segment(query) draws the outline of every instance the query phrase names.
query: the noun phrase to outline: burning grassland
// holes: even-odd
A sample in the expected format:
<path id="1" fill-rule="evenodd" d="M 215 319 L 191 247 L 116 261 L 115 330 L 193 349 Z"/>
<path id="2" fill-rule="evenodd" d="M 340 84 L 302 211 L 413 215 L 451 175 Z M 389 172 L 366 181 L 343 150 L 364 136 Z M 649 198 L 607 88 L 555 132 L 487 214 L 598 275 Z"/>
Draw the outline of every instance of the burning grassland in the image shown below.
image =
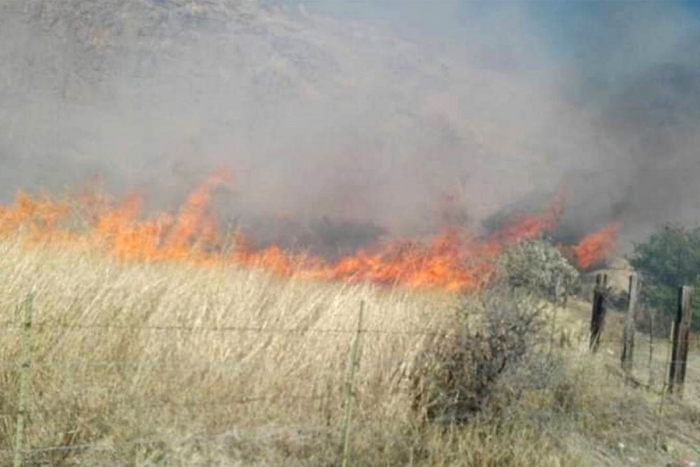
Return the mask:
<path id="1" fill-rule="evenodd" d="M 212 207 L 212 196 L 217 187 L 230 186 L 234 183 L 232 174 L 222 170 L 213 174 L 191 192 L 177 212 L 143 214 L 143 196 L 134 192 L 117 201 L 92 189 L 58 198 L 46 195 L 34 196 L 19 192 L 13 205 L 0 206 L 0 233 L 4 236 L 20 235 L 29 243 L 66 243 L 91 249 L 127 262 L 186 261 L 201 264 L 232 264 L 266 269 L 279 276 L 328 281 L 367 282 L 385 285 L 401 285 L 413 288 L 434 288 L 458 291 L 477 290 L 488 282 L 493 274 L 497 256 L 509 246 L 550 234 L 555 231 L 565 207 L 565 198 L 560 195 L 555 196 L 543 212 L 525 215 L 514 215 L 498 229 L 481 237 L 461 225 L 452 225 L 424 240 L 394 239 L 363 247 L 353 253 L 330 260 L 313 252 L 288 250 L 273 244 L 258 248 L 253 240 L 240 231 L 222 229 Z M 580 268 L 587 269 L 605 261 L 613 251 L 621 223 L 616 222 L 586 236 L 577 245 L 561 246 L 563 251 L 570 252 Z"/>
<path id="2" fill-rule="evenodd" d="M 268 273 L 250 268 L 201 267 L 190 261 L 125 261 L 51 244 L 29 249 L 25 243 L 0 239 L 0 317 L 5 335 L 1 343 L 0 397 L 0 457 L 5 464 L 13 450 L 19 395 L 17 377 L 22 359 L 21 327 L 7 325 L 17 321 L 16 310 L 29 290 L 35 291 L 30 388 L 27 400 L 26 459 L 27 465 L 218 465 L 315 466 L 340 464 L 349 360 L 362 301 L 364 305 L 358 369 L 354 385 L 350 457 L 355 465 L 478 466 L 574 466 L 595 464 L 603 455 L 610 465 L 622 465 L 615 447 L 623 441 L 644 466 L 664 465 L 670 455 L 653 449 L 655 436 L 690 435 L 693 413 L 684 406 L 666 408 L 668 415 L 658 415 L 653 402 L 606 371 L 606 351 L 595 357 L 585 352 L 587 304 L 581 318 L 562 310 L 555 329 L 570 341 L 546 356 L 527 344 L 527 359 L 522 354 L 522 338 L 549 343 L 549 325 L 543 335 L 521 327 L 502 326 L 519 310 L 536 313 L 529 301 L 487 291 L 471 298 L 449 293 L 379 288 L 368 284 L 326 283 L 292 278 L 281 280 Z M 459 410 L 472 392 L 477 392 L 481 414 L 476 418 L 467 404 L 468 421 L 448 429 L 419 415 L 434 408 L 430 402 L 450 403 L 439 394 L 460 396 Z M 431 385 L 414 384 L 414 375 L 435 382 Z M 484 369 L 492 375 L 484 381 L 473 376 Z M 434 369 L 442 379 L 431 380 Z M 509 362 L 501 373 L 504 357 Z"/>
<path id="3" fill-rule="evenodd" d="M 579 280 L 580 272 L 606 264 L 615 254 L 624 218 L 626 235 L 667 220 L 695 218 L 693 174 L 697 174 L 697 61 L 680 39 L 694 25 L 652 12 L 625 22 L 634 26 L 673 25 L 679 40 L 618 27 L 617 15 L 601 17 L 621 44 L 660 54 L 664 61 L 626 59 L 624 77 L 617 72 L 620 48 L 595 45 L 596 53 L 551 54 L 551 28 L 513 4 L 452 14 L 464 36 L 440 39 L 416 29 L 324 13 L 311 5 L 241 0 L 8 0 L 0 3 L 0 246 L 0 464 L 10 463 L 19 416 L 25 416 L 27 465 L 202 465 L 329 466 L 342 464 L 343 440 L 348 440 L 349 465 L 488 466 L 668 465 L 675 453 L 696 452 L 699 414 L 686 403 L 666 401 L 616 375 L 621 326 L 608 326 L 598 355 L 587 353 L 590 306 L 576 293 L 557 311 L 545 299 Z M 18 312 L 33 291 L 33 326 L 22 327 Z M 104 173 L 105 183 L 76 188 L 81 178 Z M 664 359 L 664 344 L 649 340 L 649 358 Z M 590 55 L 600 67 L 585 63 L 578 74 L 570 59 Z M 29 375 L 28 393 L 20 394 L 21 374 Z M 587 91 L 584 78 L 605 76 Z M 646 48 L 642 36 L 662 44 Z"/>

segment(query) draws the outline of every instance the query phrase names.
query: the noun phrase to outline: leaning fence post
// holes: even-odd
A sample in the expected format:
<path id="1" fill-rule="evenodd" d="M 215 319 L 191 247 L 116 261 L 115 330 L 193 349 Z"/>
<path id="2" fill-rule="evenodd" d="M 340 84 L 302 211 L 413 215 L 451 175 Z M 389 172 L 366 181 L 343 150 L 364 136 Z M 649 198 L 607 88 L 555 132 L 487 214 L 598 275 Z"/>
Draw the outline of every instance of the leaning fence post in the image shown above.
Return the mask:
<path id="1" fill-rule="evenodd" d="M 604 327 L 606 311 L 607 307 L 605 302 L 606 298 L 607 281 L 608 277 L 607 274 L 598 273 L 596 277 L 596 283 L 593 300 L 590 333 L 590 339 L 589 348 L 594 352 L 596 352 L 600 343 L 600 338 Z"/>
<path id="2" fill-rule="evenodd" d="M 638 284 L 638 278 L 637 274 L 631 274 L 629 281 L 629 285 L 628 306 L 624 325 L 623 338 L 623 349 L 621 359 L 622 367 L 628 377 L 631 376 L 633 366 L 635 335 L 635 309 L 637 300 Z"/>
<path id="3" fill-rule="evenodd" d="M 349 462 L 350 448 L 350 429 L 354 399 L 355 398 L 354 385 L 355 376 L 360 363 L 359 356 L 360 340 L 362 329 L 362 322 L 364 307 L 364 301 L 361 301 L 358 317 L 357 331 L 352 345 L 350 366 L 345 385 L 345 409 L 343 427 L 343 448 L 342 467 L 347 467 Z"/>
<path id="4" fill-rule="evenodd" d="M 693 288 L 688 286 L 682 286 L 679 291 L 678 310 L 674 329 L 671 362 L 669 372 L 669 392 L 682 397 L 683 387 L 685 381 L 689 343 L 692 309 L 692 302 Z"/>
<path id="5" fill-rule="evenodd" d="M 19 407 L 18 412 L 16 430 L 14 463 L 14 467 L 21 467 L 23 463 L 25 427 L 27 404 L 27 397 L 29 382 L 29 374 L 31 363 L 31 353 L 32 349 L 31 338 L 32 317 L 34 294 L 30 292 L 26 297 L 23 307 L 23 330 L 22 334 L 23 348 L 22 363 L 20 369 Z"/>

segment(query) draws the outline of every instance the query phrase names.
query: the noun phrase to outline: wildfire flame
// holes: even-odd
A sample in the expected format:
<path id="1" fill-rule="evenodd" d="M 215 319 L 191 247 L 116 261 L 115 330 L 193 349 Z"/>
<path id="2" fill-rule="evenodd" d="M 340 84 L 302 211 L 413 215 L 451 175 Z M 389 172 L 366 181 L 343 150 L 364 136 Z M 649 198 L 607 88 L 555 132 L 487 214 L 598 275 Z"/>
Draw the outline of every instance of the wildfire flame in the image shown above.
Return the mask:
<path id="1" fill-rule="evenodd" d="M 590 234 L 583 238 L 573 249 L 579 267 L 583 269 L 588 269 L 606 259 L 613 252 L 615 243 L 622 225 L 620 221 L 616 221 L 595 232 Z"/>
<path id="2" fill-rule="evenodd" d="M 33 197 L 20 192 L 12 206 L 0 206 L 0 236 L 23 234 L 31 242 L 66 242 L 88 246 L 125 261 L 171 261 L 184 260 L 205 263 L 221 262 L 267 269 L 279 276 L 294 276 L 311 279 L 356 282 L 364 281 L 390 285 L 398 284 L 418 288 L 438 288 L 457 291 L 474 290 L 488 282 L 494 270 L 496 256 L 509 245 L 537 237 L 556 228 L 564 207 L 564 196 L 558 195 L 545 212 L 517 218 L 485 239 L 451 226 L 426 242 L 397 240 L 355 253 L 332 262 L 316 256 L 288 252 L 276 246 L 259 249 L 239 232 L 231 236 L 222 236 L 211 208 L 212 193 L 218 187 L 232 185 L 231 173 L 219 171 L 208 178 L 189 195 L 177 215 L 161 214 L 143 218 L 141 194 L 132 193 L 115 203 L 89 192 L 59 200 L 44 195 Z M 612 243 L 619 230 L 618 223 L 585 238 L 574 250 L 580 266 L 586 269 L 609 253 Z"/>

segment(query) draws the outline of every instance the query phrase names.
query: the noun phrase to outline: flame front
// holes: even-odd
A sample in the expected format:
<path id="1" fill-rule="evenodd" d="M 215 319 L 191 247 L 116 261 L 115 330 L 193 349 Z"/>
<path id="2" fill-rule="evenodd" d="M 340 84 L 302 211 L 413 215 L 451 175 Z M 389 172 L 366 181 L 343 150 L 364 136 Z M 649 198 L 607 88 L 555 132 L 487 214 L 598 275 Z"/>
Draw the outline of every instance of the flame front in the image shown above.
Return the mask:
<path id="1" fill-rule="evenodd" d="M 615 242 L 623 225 L 620 221 L 616 221 L 595 232 L 590 234 L 583 238 L 573 249 L 579 267 L 583 269 L 588 269 L 605 260 L 614 250 Z"/>
<path id="2" fill-rule="evenodd" d="M 231 236 L 221 236 L 211 205 L 213 189 L 232 184 L 232 175 L 220 170 L 206 180 L 189 195 L 177 215 L 159 214 L 142 219 L 142 196 L 132 193 L 116 204 L 89 192 L 59 200 L 46 196 L 32 197 L 20 192 L 13 206 L 0 206 L 0 235 L 8 236 L 23 233 L 30 242 L 67 242 L 87 246 L 125 261 L 172 261 L 185 260 L 200 263 L 229 263 L 266 269 L 279 276 L 293 276 L 315 280 L 360 282 L 462 291 L 478 289 L 490 280 L 494 270 L 496 256 L 509 245 L 535 238 L 556 228 L 564 206 L 564 198 L 559 194 L 545 212 L 517 218 L 487 238 L 480 238 L 463 229 L 452 227 L 426 241 L 396 240 L 364 250 L 331 262 L 316 256 L 288 252 L 276 246 L 259 249 L 239 232 Z M 620 225 L 612 225 L 586 238 L 573 249 L 580 266 L 587 268 L 608 254 Z"/>
<path id="3" fill-rule="evenodd" d="M 269 269 L 280 275 L 294 275 L 312 279 L 354 282 L 369 282 L 387 285 L 402 285 L 414 288 L 438 288 L 456 291 L 477 290 L 489 281 L 494 271 L 496 256 L 508 245 L 535 238 L 555 227 L 563 209 L 562 196 L 557 196 L 549 209 L 544 213 L 518 218 L 486 239 L 480 239 L 466 231 L 451 227 L 426 242 L 397 240 L 375 247 L 372 251 L 362 250 L 331 263 L 320 258 L 288 255 L 276 245 L 256 252 L 245 239 L 239 237 L 234 258 L 237 263 Z"/>

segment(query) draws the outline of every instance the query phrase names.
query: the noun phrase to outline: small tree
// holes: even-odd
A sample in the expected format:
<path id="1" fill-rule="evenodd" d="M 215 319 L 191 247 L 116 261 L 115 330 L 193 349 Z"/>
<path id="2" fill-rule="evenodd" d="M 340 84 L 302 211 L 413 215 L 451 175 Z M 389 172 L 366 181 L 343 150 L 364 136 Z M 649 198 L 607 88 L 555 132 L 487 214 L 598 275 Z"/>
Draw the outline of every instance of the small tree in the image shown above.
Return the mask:
<path id="1" fill-rule="evenodd" d="M 677 305 L 677 289 L 683 285 L 689 285 L 700 286 L 700 227 L 691 230 L 677 225 L 666 225 L 659 231 L 655 233 L 644 243 L 636 245 L 630 261 L 631 265 L 643 275 L 644 285 L 641 290 L 643 299 L 651 306 L 660 310 L 667 316 L 675 316 Z M 700 327 L 700 301 L 696 300 L 693 306 L 693 324 L 696 329 Z"/>

